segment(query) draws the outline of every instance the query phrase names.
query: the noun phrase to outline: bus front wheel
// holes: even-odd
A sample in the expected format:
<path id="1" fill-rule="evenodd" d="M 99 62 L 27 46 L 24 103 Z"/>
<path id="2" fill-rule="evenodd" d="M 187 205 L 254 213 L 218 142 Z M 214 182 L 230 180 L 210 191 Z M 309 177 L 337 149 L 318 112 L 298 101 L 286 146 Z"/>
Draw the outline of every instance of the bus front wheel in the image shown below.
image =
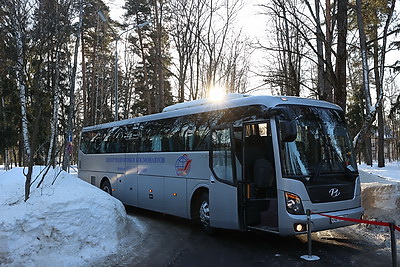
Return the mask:
<path id="1" fill-rule="evenodd" d="M 208 234 L 212 234 L 214 232 L 212 227 L 210 225 L 210 221 L 209 202 L 209 196 L 207 192 L 204 192 L 201 196 L 200 200 L 199 204 L 200 203 L 198 210 L 199 214 L 200 223 L 203 230 L 205 232 Z"/>
<path id="2" fill-rule="evenodd" d="M 112 195 L 112 188 L 110 183 L 108 179 L 107 179 L 102 182 L 100 187 L 101 189 L 102 190 L 111 195 Z"/>

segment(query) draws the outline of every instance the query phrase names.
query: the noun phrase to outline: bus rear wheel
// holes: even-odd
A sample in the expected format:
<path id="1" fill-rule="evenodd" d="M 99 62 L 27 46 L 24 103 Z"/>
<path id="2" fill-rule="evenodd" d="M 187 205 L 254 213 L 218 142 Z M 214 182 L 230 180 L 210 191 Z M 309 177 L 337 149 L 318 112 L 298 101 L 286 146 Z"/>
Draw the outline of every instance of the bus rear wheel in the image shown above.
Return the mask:
<path id="1" fill-rule="evenodd" d="M 100 189 L 111 195 L 112 195 L 112 190 L 111 185 L 109 181 L 110 180 L 105 179 L 107 180 L 104 180 L 101 184 Z"/>
<path id="2" fill-rule="evenodd" d="M 204 192 L 201 196 L 200 198 L 198 210 L 198 213 L 200 224 L 204 232 L 208 234 L 212 234 L 214 231 L 214 230 L 210 225 L 210 221 L 209 202 L 209 196 L 207 192 Z"/>

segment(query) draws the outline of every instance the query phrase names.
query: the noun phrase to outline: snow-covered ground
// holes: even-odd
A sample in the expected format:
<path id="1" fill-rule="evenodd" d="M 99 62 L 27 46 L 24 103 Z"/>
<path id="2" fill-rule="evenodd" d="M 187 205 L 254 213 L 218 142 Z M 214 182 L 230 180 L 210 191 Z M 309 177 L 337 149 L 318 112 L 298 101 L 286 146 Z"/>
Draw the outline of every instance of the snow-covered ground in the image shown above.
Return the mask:
<path id="1" fill-rule="evenodd" d="M 89 184 L 78 179 L 76 175 L 61 172 L 59 168 L 51 169 L 40 187 L 36 187 L 41 178 L 44 167 L 35 167 L 33 176 L 34 182 L 31 189 L 31 195 L 28 201 L 24 202 L 24 181 L 23 168 L 15 168 L 6 172 L 0 167 L 0 266 L 89 266 L 116 252 L 121 242 L 128 233 L 132 241 L 140 245 L 140 234 L 146 231 L 143 226 L 131 219 L 127 218 L 125 210 L 121 202 Z M 377 168 L 376 164 L 372 167 L 364 165 L 359 166 L 363 192 L 363 205 L 366 210 L 364 218 L 372 220 L 400 222 L 400 163 L 390 163 L 384 168 Z M 354 226 L 343 228 L 344 233 L 350 236 L 354 234 L 361 235 L 375 243 L 381 244 L 384 249 L 390 248 L 390 240 L 387 227 L 378 227 L 360 224 Z M 330 234 L 330 231 L 323 231 L 321 235 Z"/>
<path id="2" fill-rule="evenodd" d="M 30 197 L 25 203 L 24 198 L 24 181 L 23 168 L 15 168 L 6 172 L 0 172 L 0 266 L 82 266 L 116 251 L 120 240 L 128 231 L 128 221 L 124 207 L 119 201 L 102 191 L 66 172 L 61 172 L 59 168 L 50 170 L 41 186 L 36 188 L 38 183 L 42 176 L 40 172 L 44 170 L 44 167 L 35 167 L 33 177 L 35 181 L 32 186 Z"/>
<path id="3" fill-rule="evenodd" d="M 400 182 L 400 161 L 395 161 L 391 162 L 387 162 L 385 163 L 385 167 L 379 169 L 376 162 L 373 163 L 373 167 L 365 164 L 361 164 L 358 166 L 359 170 L 372 174 L 384 179 L 391 181 Z"/>

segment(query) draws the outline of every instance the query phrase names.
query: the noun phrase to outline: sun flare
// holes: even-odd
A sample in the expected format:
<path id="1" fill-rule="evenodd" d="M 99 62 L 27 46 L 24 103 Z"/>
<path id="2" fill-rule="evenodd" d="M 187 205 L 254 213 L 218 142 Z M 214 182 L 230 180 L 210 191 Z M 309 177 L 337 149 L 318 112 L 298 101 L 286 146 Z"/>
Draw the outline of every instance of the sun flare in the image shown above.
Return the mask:
<path id="1" fill-rule="evenodd" d="M 221 101 L 225 98 L 226 94 L 226 91 L 222 87 L 214 86 L 210 88 L 209 93 L 209 97 L 213 102 L 217 102 Z"/>

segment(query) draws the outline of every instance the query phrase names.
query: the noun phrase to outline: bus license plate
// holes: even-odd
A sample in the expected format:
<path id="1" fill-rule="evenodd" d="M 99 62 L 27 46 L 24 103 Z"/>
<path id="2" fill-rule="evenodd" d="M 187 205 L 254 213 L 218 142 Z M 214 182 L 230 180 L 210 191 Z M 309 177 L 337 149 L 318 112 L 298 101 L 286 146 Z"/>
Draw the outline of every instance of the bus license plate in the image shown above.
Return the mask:
<path id="1" fill-rule="evenodd" d="M 335 218 L 330 218 L 331 225 L 332 224 L 340 222 L 343 222 L 343 220 Z M 342 215 L 339 217 L 347 218 L 347 215 Z"/>

